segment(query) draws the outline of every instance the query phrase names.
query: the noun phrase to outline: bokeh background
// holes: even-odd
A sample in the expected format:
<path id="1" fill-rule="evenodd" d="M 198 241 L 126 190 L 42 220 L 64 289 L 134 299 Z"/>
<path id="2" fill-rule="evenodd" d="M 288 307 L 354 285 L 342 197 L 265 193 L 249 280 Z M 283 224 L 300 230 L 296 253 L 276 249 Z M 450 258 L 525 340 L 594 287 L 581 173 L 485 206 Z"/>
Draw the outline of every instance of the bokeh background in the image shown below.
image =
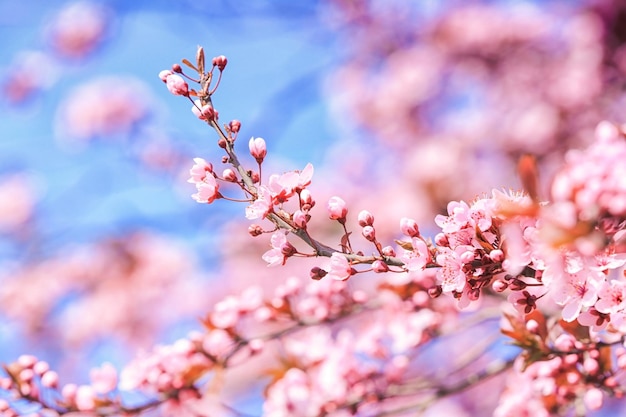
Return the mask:
<path id="1" fill-rule="evenodd" d="M 538 156 L 544 196 L 552 173 L 567 149 L 590 142 L 594 126 L 601 120 L 624 122 L 626 59 L 626 7 L 619 0 L 541 1 L 377 1 L 373 0 L 135 1 L 0 1 L 0 361 L 13 361 L 20 353 L 31 352 L 52 363 L 66 379 L 86 380 L 85 370 L 106 360 L 120 367 L 138 351 L 185 335 L 220 297 L 260 280 L 269 286 L 290 274 L 308 275 L 306 267 L 289 264 L 285 270 L 267 270 L 260 257 L 268 243 L 249 239 L 243 205 L 219 201 L 207 208 L 190 199 L 195 187 L 185 182 L 194 157 L 200 156 L 218 165 L 221 157 L 211 130 L 192 115 L 187 100 L 170 95 L 157 73 L 186 57 L 193 63 L 197 46 L 202 45 L 208 58 L 223 54 L 230 60 L 214 101 L 222 122 L 241 119 L 240 147 L 245 155 L 250 136 L 266 138 L 269 152 L 264 173 L 301 169 L 309 161 L 316 167 L 313 186 L 321 219 L 326 198 L 336 193 L 348 202 L 354 215 L 365 207 L 375 214 L 381 240 L 397 236 L 399 219 L 407 215 L 420 221 L 426 234 L 432 233 L 432 219 L 452 199 L 470 199 L 499 187 L 519 188 L 514 161 L 527 152 Z M 320 223 L 321 233 L 334 237 L 338 231 Z"/>

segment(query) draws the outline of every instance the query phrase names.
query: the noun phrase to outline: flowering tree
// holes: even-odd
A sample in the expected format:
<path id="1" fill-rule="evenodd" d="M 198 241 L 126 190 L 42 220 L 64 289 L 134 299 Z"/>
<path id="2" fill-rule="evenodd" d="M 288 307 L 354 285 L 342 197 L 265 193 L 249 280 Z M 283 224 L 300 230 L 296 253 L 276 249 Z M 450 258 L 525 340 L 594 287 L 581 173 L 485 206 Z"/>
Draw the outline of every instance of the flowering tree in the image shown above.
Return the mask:
<path id="1" fill-rule="evenodd" d="M 589 97 L 600 99 L 601 87 L 591 85 L 575 94 L 563 87 L 520 98 L 509 98 L 507 77 L 484 101 L 504 105 L 514 119 L 527 120 L 488 146 L 505 148 L 507 161 L 514 162 L 523 190 L 484 189 L 474 200 L 445 201 L 445 212 L 435 216 L 433 225 L 424 223 L 422 210 L 413 216 L 410 210 L 391 222 L 394 199 L 370 209 L 364 203 L 390 195 L 373 184 L 368 197 L 359 196 L 351 182 L 337 178 L 332 189 L 318 189 L 312 163 L 299 170 L 273 170 L 265 140 L 254 136 L 242 145 L 240 121 L 223 122 L 218 115 L 218 88 L 229 61 L 220 55 L 207 64 L 201 47 L 193 63 L 186 59 L 158 75 L 170 92 L 189 102 L 194 116 L 213 131 L 217 146 L 210 154 L 194 158 L 188 181 L 197 190 L 191 197 L 200 204 L 240 204 L 249 236 L 245 247 L 264 246 L 262 259 L 279 278 L 267 287 L 250 277 L 239 292 L 224 296 L 208 309 L 199 329 L 171 344 L 154 346 L 119 371 L 108 362 L 90 372 L 90 383 L 60 383 L 60 376 L 42 359 L 27 354 L 4 366 L 0 409 L 4 415 L 133 415 L 154 411 L 167 415 L 211 416 L 222 415 L 245 416 L 245 392 L 262 392 L 264 416 L 371 416 L 433 414 L 516 416 L 585 415 L 622 396 L 626 351 L 624 347 L 626 296 L 624 228 L 626 224 L 626 128 L 608 121 L 579 127 L 600 106 L 584 104 Z M 417 78 L 405 65 L 415 53 L 435 68 L 450 60 L 465 69 L 470 55 L 476 68 L 488 61 L 508 76 L 522 58 L 510 49 L 549 59 L 541 33 L 529 29 L 551 17 L 534 15 L 508 25 L 503 37 L 482 36 L 478 22 L 496 24 L 502 16 L 492 9 L 468 7 L 442 17 L 420 39 L 435 38 L 447 47 L 436 51 L 412 42 L 397 46 L 381 76 L 399 83 L 376 91 L 399 97 L 406 82 L 414 83 L 405 101 L 388 110 L 381 100 L 350 94 L 347 106 L 373 136 L 390 144 L 385 149 L 392 155 L 426 151 L 423 143 L 410 147 L 412 136 L 423 139 L 438 132 L 454 135 L 439 126 L 417 126 L 415 113 L 433 111 L 432 94 L 422 83 L 435 83 L 436 70 Z M 41 287 L 51 270 L 61 276 L 80 276 L 70 280 L 81 292 L 97 285 L 101 274 L 93 274 L 94 259 L 105 266 L 114 263 L 106 300 L 94 296 L 89 305 L 101 305 L 94 322 L 113 300 L 123 298 L 126 276 L 136 288 L 127 304 L 144 294 L 133 318 L 141 318 L 141 307 L 154 301 L 148 288 L 158 275 L 167 289 L 186 263 L 175 254 L 141 235 L 93 248 L 88 257 L 79 252 L 68 261 L 49 261 L 19 272 Z M 358 82 L 380 76 L 355 61 L 337 73 L 338 80 L 352 79 L 345 89 L 363 91 Z M 583 13 L 577 19 L 580 39 L 572 39 L 572 56 L 592 47 L 594 17 Z M 107 315 L 101 330 L 147 331 L 144 320 Z M 365 25 L 392 25 L 374 12 L 366 20 L 346 2 L 336 1 L 336 13 Z M 419 194 L 434 207 L 450 195 L 432 188 L 437 172 L 420 179 Z M 33 328 L 50 308 L 34 296 L 25 313 L 16 303 L 13 314 L 32 314 Z M 549 183 L 541 183 L 538 173 L 552 154 L 565 153 Z M 556 141 L 554 147 L 530 147 L 523 134 Z M 227 277 L 249 253 L 238 251 L 224 268 Z M 459 22 L 477 23 L 470 36 L 457 38 Z M 553 139 L 580 127 L 580 148 L 572 148 L 579 138 Z M 3 291 L 6 303 L 20 293 L 18 284 Z M 467 140 L 460 152 L 475 155 L 476 141 Z M 68 340 L 78 340 L 86 328 L 67 333 Z M 498 124 L 488 119 L 475 121 L 497 131 Z M 588 69 L 591 78 L 607 68 L 598 65 Z M 562 119 L 562 123 L 542 119 L 549 116 Z M 383 43 L 369 39 L 374 50 Z M 461 183 L 459 176 L 446 181 Z M 195 288 L 188 288 L 190 302 Z"/>

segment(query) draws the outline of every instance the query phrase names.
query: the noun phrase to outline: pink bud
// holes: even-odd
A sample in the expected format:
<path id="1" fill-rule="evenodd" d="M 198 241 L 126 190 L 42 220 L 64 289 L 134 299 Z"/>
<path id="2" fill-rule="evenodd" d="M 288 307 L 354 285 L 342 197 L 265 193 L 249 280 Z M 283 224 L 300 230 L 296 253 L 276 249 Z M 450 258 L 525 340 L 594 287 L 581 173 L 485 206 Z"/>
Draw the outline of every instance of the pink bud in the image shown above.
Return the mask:
<path id="1" fill-rule="evenodd" d="M 58 374 L 54 371 L 46 371 L 41 377 L 41 384 L 45 387 L 52 388 L 56 388 L 58 385 L 59 379 Z"/>
<path id="2" fill-rule="evenodd" d="M 241 127 L 241 122 L 238 120 L 233 120 L 229 122 L 229 130 L 233 133 L 238 133 Z"/>
<path id="3" fill-rule="evenodd" d="M 310 277 L 315 280 L 319 280 L 326 276 L 327 275 L 327 271 L 318 267 L 313 267 L 310 272 Z"/>
<path id="4" fill-rule="evenodd" d="M 493 249 L 489 254 L 489 258 L 494 262 L 499 262 L 503 261 L 505 257 L 503 251 L 499 249 Z"/>
<path id="5" fill-rule="evenodd" d="M 161 70 L 163 71 L 159 72 L 159 78 L 165 83 L 167 82 L 167 78 L 174 73 L 170 70 Z"/>
<path id="6" fill-rule="evenodd" d="M 315 204 L 315 202 L 312 198 L 312 196 L 309 190 L 307 189 L 303 189 L 300 193 L 300 203 L 303 210 L 306 211 L 310 210 Z"/>
<path id="7" fill-rule="evenodd" d="M 384 262 L 380 260 L 377 260 L 372 263 L 372 268 L 374 272 L 379 273 L 384 273 L 389 271 L 389 269 L 388 265 Z"/>
<path id="8" fill-rule="evenodd" d="M 373 242 L 376 240 L 375 231 L 375 229 L 371 226 L 364 226 L 362 230 L 362 234 L 368 241 Z"/>
<path id="9" fill-rule="evenodd" d="M 34 371 L 30 368 L 27 368 L 20 371 L 19 376 L 20 381 L 27 382 L 31 381 L 34 377 L 35 375 Z"/>
<path id="10" fill-rule="evenodd" d="M 285 257 L 285 258 L 290 257 L 296 254 L 297 250 L 292 244 L 287 241 L 285 241 L 281 246 L 280 248 L 281 252 Z"/>
<path id="11" fill-rule="evenodd" d="M 526 323 L 526 327 L 531 333 L 535 333 L 538 331 L 539 327 L 539 323 L 535 320 L 531 319 Z"/>
<path id="12" fill-rule="evenodd" d="M 473 251 L 464 251 L 459 257 L 462 263 L 467 264 L 471 263 L 475 259 L 475 255 Z"/>
<path id="13" fill-rule="evenodd" d="M 603 403 L 603 394 L 601 390 L 597 388 L 593 387 L 589 388 L 585 391 L 584 398 L 584 403 L 586 408 L 590 410 L 598 410 L 602 407 Z"/>
<path id="14" fill-rule="evenodd" d="M 75 403 L 78 410 L 83 411 L 90 411 L 95 409 L 95 394 L 94 390 L 91 386 L 87 385 L 82 385 L 77 388 L 75 399 Z"/>
<path id="15" fill-rule="evenodd" d="M 42 375 L 49 370 L 49 365 L 47 362 L 43 361 L 38 361 L 33 367 L 34 372 L 38 375 L 40 376 Z"/>
<path id="16" fill-rule="evenodd" d="M 584 360 L 583 364 L 583 368 L 588 374 L 592 375 L 596 374 L 599 370 L 599 364 L 597 360 L 588 357 Z"/>
<path id="17" fill-rule="evenodd" d="M 261 226 L 257 224 L 253 224 L 248 227 L 248 233 L 252 236 L 254 237 L 259 236 L 262 234 L 263 234 L 263 230 Z"/>
<path id="18" fill-rule="evenodd" d="M 67 400 L 71 402 L 73 402 L 74 399 L 78 388 L 76 384 L 71 383 L 63 386 L 61 393 L 63 397 Z"/>
<path id="19" fill-rule="evenodd" d="M 226 181 L 231 182 L 237 182 L 237 176 L 235 172 L 231 169 L 229 168 L 225 168 L 222 174 L 222 178 Z"/>
<path id="20" fill-rule="evenodd" d="M 500 279 L 496 280 L 495 280 L 492 285 L 492 289 L 497 293 L 500 293 L 504 291 L 508 288 L 508 284 L 504 281 Z"/>
<path id="21" fill-rule="evenodd" d="M 32 355 L 28 355 L 24 354 L 24 355 L 19 356 L 17 362 L 21 367 L 26 368 L 31 368 L 37 363 L 37 359 L 36 357 Z"/>
<path id="22" fill-rule="evenodd" d="M 295 226 L 301 229 L 306 229 L 306 227 L 308 220 L 307 216 L 304 212 L 300 210 L 296 210 L 293 215 L 293 221 Z"/>
<path id="23" fill-rule="evenodd" d="M 574 339 L 571 335 L 565 334 L 560 334 L 556 339 L 554 343 L 554 345 L 558 350 L 562 352 L 566 352 L 572 350 L 574 347 Z"/>
<path id="24" fill-rule="evenodd" d="M 227 58 L 223 55 L 219 55 L 221 56 L 215 57 L 213 58 L 212 62 L 213 66 L 217 66 L 220 71 L 223 71 L 227 64 Z"/>
<path id="25" fill-rule="evenodd" d="M 345 201 L 339 197 L 334 196 L 329 199 L 327 206 L 328 213 L 331 220 L 337 220 L 341 222 L 345 220 L 348 210 L 347 210 Z"/>
<path id="26" fill-rule="evenodd" d="M 397 256 L 396 255 L 396 253 L 393 247 L 389 246 L 386 246 L 382 248 L 382 252 L 384 256 L 393 257 Z"/>
<path id="27" fill-rule="evenodd" d="M 265 344 L 263 340 L 258 338 L 257 339 L 253 339 L 249 341 L 248 345 L 252 355 L 260 353 L 263 349 Z"/>
<path id="28" fill-rule="evenodd" d="M 252 156 L 256 159 L 257 163 L 262 163 L 267 153 L 266 144 L 263 138 L 251 138 L 249 142 L 249 149 Z"/>
<path id="29" fill-rule="evenodd" d="M 418 225 L 416 221 L 412 219 L 403 217 L 400 221 L 400 223 L 401 229 L 403 234 L 410 237 L 418 237 L 420 233 Z"/>
<path id="30" fill-rule="evenodd" d="M 191 109 L 193 113 L 197 117 L 201 120 L 211 121 L 217 119 L 217 113 L 211 105 L 209 104 L 202 105 L 201 100 L 194 100 L 194 104 Z"/>
<path id="31" fill-rule="evenodd" d="M 358 215 L 357 219 L 360 226 L 363 227 L 368 226 L 372 226 L 374 222 L 374 217 L 370 212 L 366 210 L 362 210 Z"/>
<path id="32" fill-rule="evenodd" d="M 435 242 L 437 246 L 445 247 L 449 247 L 449 242 L 447 236 L 443 233 L 437 233 L 435 237 Z"/>
<path id="33" fill-rule="evenodd" d="M 173 95 L 189 96 L 188 85 L 184 79 L 180 75 L 176 74 L 170 74 L 166 79 L 166 85 L 168 89 Z"/>

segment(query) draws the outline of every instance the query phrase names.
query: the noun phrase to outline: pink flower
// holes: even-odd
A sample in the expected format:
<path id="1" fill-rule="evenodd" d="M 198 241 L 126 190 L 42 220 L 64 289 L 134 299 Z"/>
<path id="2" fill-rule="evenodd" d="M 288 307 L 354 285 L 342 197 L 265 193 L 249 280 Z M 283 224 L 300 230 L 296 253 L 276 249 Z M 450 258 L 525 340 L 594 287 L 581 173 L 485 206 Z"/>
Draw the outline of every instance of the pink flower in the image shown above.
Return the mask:
<path id="1" fill-rule="evenodd" d="M 414 237 L 412 240 L 413 251 L 404 250 L 404 252 L 400 257 L 404 264 L 405 268 L 409 271 L 419 271 L 424 269 L 424 268 L 431 259 L 431 256 L 427 245 L 424 240 L 420 238 Z"/>
<path id="2" fill-rule="evenodd" d="M 271 191 L 272 197 L 277 205 L 286 201 L 297 192 L 302 191 L 310 183 L 313 172 L 313 167 L 310 163 L 301 171 L 292 171 L 279 175 L 275 174 L 271 175 L 268 181 L 268 187 Z"/>
<path id="3" fill-rule="evenodd" d="M 259 186 L 257 193 L 257 197 L 255 201 L 250 205 L 246 209 L 246 219 L 252 220 L 260 218 L 264 218 L 269 213 L 273 206 L 272 202 L 271 193 L 269 189 L 265 186 Z"/>
<path id="4" fill-rule="evenodd" d="M 213 172 L 213 166 L 202 158 L 193 158 L 195 163 L 190 170 L 191 178 L 187 181 L 191 183 L 196 183 L 204 181 L 207 175 Z"/>
<path id="5" fill-rule="evenodd" d="M 264 159 L 267 153 L 266 144 L 263 138 L 251 138 L 249 142 L 249 149 L 251 154 L 256 160 L 260 164 Z"/>
<path id="6" fill-rule="evenodd" d="M 614 280 L 607 282 L 603 282 L 598 293 L 599 300 L 596 302 L 595 307 L 599 312 L 606 314 L 612 314 L 622 310 L 626 309 L 626 282 Z"/>
<path id="7" fill-rule="evenodd" d="M 216 199 L 221 197 L 219 190 L 219 186 L 214 176 L 212 175 L 207 175 L 204 180 L 196 183 L 197 193 L 192 195 L 192 198 L 199 203 L 212 203 Z"/>
<path id="8" fill-rule="evenodd" d="M 333 279 L 337 280 L 344 281 L 350 278 L 354 273 L 354 271 L 346 257 L 339 253 L 336 252 L 331 255 L 330 262 L 330 269 L 328 272 L 327 276 Z"/>
<path id="9" fill-rule="evenodd" d="M 444 233 L 454 233 L 467 226 L 471 218 L 470 209 L 468 205 L 463 201 L 460 202 L 450 201 L 447 206 L 448 216 L 438 215 L 435 218 L 435 223 L 441 228 Z"/>
<path id="10" fill-rule="evenodd" d="M 273 233 L 271 240 L 272 249 L 264 253 L 262 259 L 268 262 L 268 266 L 284 265 L 286 258 L 292 255 L 296 252 L 295 248 L 289 243 L 286 237 L 287 233 L 279 230 Z"/>
<path id="11" fill-rule="evenodd" d="M 558 304 L 563 306 L 562 315 L 563 319 L 568 322 L 574 321 L 579 315 L 584 308 L 593 306 L 597 302 L 599 288 L 604 280 L 604 276 L 602 272 L 586 269 L 582 269 L 577 272 L 571 273 L 564 271 L 558 271 L 556 276 L 552 277 L 553 281 L 550 290 L 551 298 Z"/>
<path id="12" fill-rule="evenodd" d="M 180 75 L 176 74 L 170 74 L 166 79 L 166 85 L 168 89 L 171 93 L 175 95 L 188 96 L 189 94 L 188 85 L 186 81 Z"/>
<path id="13" fill-rule="evenodd" d="M 458 292 L 462 292 L 466 284 L 466 277 L 463 271 L 463 262 L 458 251 L 454 251 L 446 248 L 442 248 L 442 251 L 436 258 L 437 263 L 442 266 L 437 273 L 437 277 L 442 286 L 443 292 L 450 292 L 454 291 Z"/>
<path id="14" fill-rule="evenodd" d="M 328 209 L 330 219 L 340 221 L 345 220 L 348 210 L 347 210 L 345 201 L 338 197 L 334 196 L 329 199 L 327 206 L 327 211 Z"/>

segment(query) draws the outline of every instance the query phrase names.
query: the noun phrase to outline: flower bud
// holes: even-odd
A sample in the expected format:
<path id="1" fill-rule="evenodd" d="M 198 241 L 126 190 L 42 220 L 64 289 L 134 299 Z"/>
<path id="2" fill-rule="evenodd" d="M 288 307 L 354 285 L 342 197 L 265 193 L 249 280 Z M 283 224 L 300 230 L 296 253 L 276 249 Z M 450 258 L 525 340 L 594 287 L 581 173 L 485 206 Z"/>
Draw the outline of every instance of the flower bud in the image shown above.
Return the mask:
<path id="1" fill-rule="evenodd" d="M 400 223 L 401 229 L 403 234 L 410 237 L 418 237 L 420 233 L 418 225 L 416 221 L 412 219 L 403 217 L 400 221 Z"/>
<path id="2" fill-rule="evenodd" d="M 261 164 L 263 161 L 267 153 L 266 144 L 263 138 L 251 138 L 249 142 L 249 149 L 252 156 L 256 159 L 257 163 Z"/>
<path id="3" fill-rule="evenodd" d="M 188 86 L 187 82 L 179 75 L 175 74 L 170 74 L 166 79 L 166 85 L 168 89 L 172 94 L 176 95 L 187 96 L 189 95 Z"/>
<path id="4" fill-rule="evenodd" d="M 348 210 L 347 210 L 345 201 L 338 197 L 334 196 L 329 199 L 327 206 L 328 213 L 331 220 L 337 220 L 340 222 L 345 222 L 345 220 Z"/>
<path id="5" fill-rule="evenodd" d="M 396 253 L 393 247 L 389 246 L 386 246 L 382 248 L 382 252 L 384 256 L 393 257 L 397 256 L 396 255 Z"/>
<path id="6" fill-rule="evenodd" d="M 172 65 L 172 72 L 177 73 L 182 73 L 183 71 L 181 67 L 178 63 L 176 63 Z"/>
<path id="7" fill-rule="evenodd" d="M 323 277 L 327 275 L 327 271 L 324 270 L 318 267 L 313 267 L 310 272 L 310 277 L 315 280 L 319 280 L 323 278 Z"/>
<path id="8" fill-rule="evenodd" d="M 358 218 L 358 222 L 361 227 L 369 226 L 373 226 L 374 221 L 374 217 L 370 212 L 366 210 L 362 210 L 358 215 L 357 220 Z"/>
<path id="9" fill-rule="evenodd" d="M 159 78 L 165 83 L 167 82 L 167 78 L 174 73 L 170 70 L 163 70 L 159 72 Z"/>
<path id="10" fill-rule="evenodd" d="M 227 64 L 227 58 L 223 55 L 219 55 L 221 56 L 215 57 L 213 58 L 212 62 L 213 66 L 217 66 L 219 70 L 219 71 L 223 71 L 225 68 Z"/>
<path id="11" fill-rule="evenodd" d="M 389 269 L 388 265 L 384 262 L 380 260 L 377 260 L 372 263 L 372 270 L 377 273 L 384 273 L 389 271 Z"/>
<path id="12" fill-rule="evenodd" d="M 371 226 L 364 226 L 362 230 L 362 234 L 368 241 L 373 242 L 376 240 L 375 231 L 375 229 Z"/>
<path id="13" fill-rule="evenodd" d="M 208 121 L 217 120 L 217 113 L 213 107 L 209 103 L 202 105 L 200 100 L 195 100 L 191 110 L 199 119 Z"/>
<path id="14" fill-rule="evenodd" d="M 44 372 L 41 378 L 41 383 L 44 387 L 51 388 L 57 388 L 58 386 L 59 379 L 58 374 L 54 371 L 49 371 L 51 370 Z"/>
<path id="15" fill-rule="evenodd" d="M 225 168 L 222 174 L 222 178 L 226 181 L 233 182 L 237 182 L 237 176 L 235 172 L 231 169 L 229 168 Z"/>
<path id="16" fill-rule="evenodd" d="M 302 210 L 307 211 L 308 211 L 315 205 L 315 201 L 312 199 L 312 195 L 308 189 L 304 189 L 299 193 L 300 199 L 300 203 Z"/>
<path id="17" fill-rule="evenodd" d="M 233 133 L 238 133 L 241 127 L 241 122 L 238 120 L 233 120 L 231 121 L 230 121 L 228 126 L 230 131 Z"/>
<path id="18" fill-rule="evenodd" d="M 300 210 L 296 210 L 293 215 L 293 221 L 295 226 L 301 229 L 306 229 L 306 227 L 308 220 L 306 213 Z"/>
<path id="19" fill-rule="evenodd" d="M 248 227 L 248 232 L 252 237 L 256 237 L 261 235 L 262 233 L 263 235 L 263 230 L 261 226 L 257 224 L 253 224 Z"/>

